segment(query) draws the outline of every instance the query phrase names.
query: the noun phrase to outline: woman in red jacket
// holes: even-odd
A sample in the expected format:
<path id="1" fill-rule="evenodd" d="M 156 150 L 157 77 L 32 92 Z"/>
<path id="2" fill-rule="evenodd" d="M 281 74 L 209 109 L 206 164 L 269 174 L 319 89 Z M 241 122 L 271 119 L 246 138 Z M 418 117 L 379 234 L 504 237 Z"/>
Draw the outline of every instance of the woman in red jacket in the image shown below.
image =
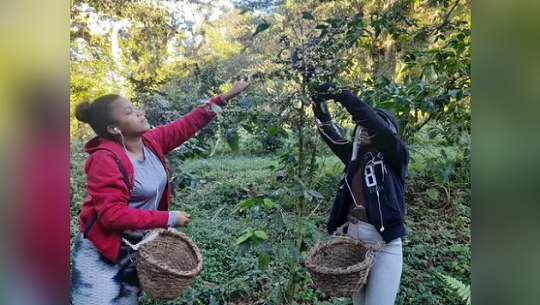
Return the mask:
<path id="1" fill-rule="evenodd" d="M 77 237 L 73 251 L 73 258 L 71 276 L 71 297 L 73 305 L 112 304 L 136 305 L 140 290 L 134 260 L 136 253 L 125 243 L 137 244 L 141 239 L 145 230 L 160 228 L 187 226 L 190 217 L 187 213 L 179 211 L 168 211 L 171 193 L 165 155 L 180 145 L 208 124 L 216 116 L 211 105 L 226 106 L 229 99 L 234 98 L 250 85 L 241 81 L 236 83 L 227 93 L 215 97 L 182 118 L 167 125 L 151 128 L 143 113 L 135 108 L 129 100 L 117 95 L 107 95 L 99 98 L 92 103 L 83 103 L 77 106 L 76 119 L 89 124 L 98 136 L 86 143 L 84 149 L 90 155 L 85 164 L 88 198 L 84 201 L 80 219 L 80 233 Z"/>

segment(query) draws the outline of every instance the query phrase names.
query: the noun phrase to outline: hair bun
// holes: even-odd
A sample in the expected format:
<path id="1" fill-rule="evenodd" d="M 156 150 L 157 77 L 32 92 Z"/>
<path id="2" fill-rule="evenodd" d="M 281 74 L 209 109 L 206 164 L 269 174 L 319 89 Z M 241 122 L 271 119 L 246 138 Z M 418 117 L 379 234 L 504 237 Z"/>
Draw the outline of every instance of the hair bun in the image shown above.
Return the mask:
<path id="1" fill-rule="evenodd" d="M 88 102 L 82 102 L 76 106 L 75 113 L 75 115 L 76 119 L 82 122 L 87 123 L 89 124 L 92 118 L 91 113 L 91 104 Z"/>

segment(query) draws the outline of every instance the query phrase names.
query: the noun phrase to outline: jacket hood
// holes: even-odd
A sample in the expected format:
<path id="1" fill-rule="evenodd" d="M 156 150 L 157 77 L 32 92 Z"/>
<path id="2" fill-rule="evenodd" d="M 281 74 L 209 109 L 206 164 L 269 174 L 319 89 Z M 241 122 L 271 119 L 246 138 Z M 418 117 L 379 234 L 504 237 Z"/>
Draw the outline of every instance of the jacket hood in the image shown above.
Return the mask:
<path id="1" fill-rule="evenodd" d="M 379 108 L 375 108 L 374 110 L 386 121 L 394 126 L 398 134 L 400 133 L 400 129 L 399 127 L 400 125 L 398 120 L 395 116 L 390 110 Z"/>
<path id="2" fill-rule="evenodd" d="M 91 155 L 96 152 L 100 150 L 106 150 L 110 151 L 115 154 L 118 158 L 121 152 L 123 152 L 121 146 L 117 143 L 113 141 L 105 139 L 98 137 L 94 137 L 94 138 L 87 142 L 84 146 L 84 151 Z"/>

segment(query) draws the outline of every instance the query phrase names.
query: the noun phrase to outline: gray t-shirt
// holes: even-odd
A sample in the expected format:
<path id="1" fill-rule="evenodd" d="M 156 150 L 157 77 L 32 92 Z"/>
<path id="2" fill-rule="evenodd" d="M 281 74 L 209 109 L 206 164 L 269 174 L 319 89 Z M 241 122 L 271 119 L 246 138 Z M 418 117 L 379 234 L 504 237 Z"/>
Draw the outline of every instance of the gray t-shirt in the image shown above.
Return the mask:
<path id="1" fill-rule="evenodd" d="M 144 147 L 144 152 L 145 160 L 141 161 L 135 159 L 130 156 L 131 162 L 134 168 L 134 185 L 128 206 L 143 210 L 157 210 L 161 197 L 166 185 L 167 179 L 166 173 L 164 168 L 158 157 L 154 154 L 146 147 Z"/>
<path id="2" fill-rule="evenodd" d="M 157 210 L 165 188 L 167 183 L 167 175 L 163 166 L 158 157 L 145 146 L 144 149 L 144 153 L 145 159 L 142 161 L 137 160 L 129 156 L 131 162 L 134 168 L 134 185 L 128 205 L 131 207 L 143 210 Z M 168 226 L 173 226 L 176 220 L 171 218 L 175 217 L 173 213 L 169 213 L 169 219 Z"/>

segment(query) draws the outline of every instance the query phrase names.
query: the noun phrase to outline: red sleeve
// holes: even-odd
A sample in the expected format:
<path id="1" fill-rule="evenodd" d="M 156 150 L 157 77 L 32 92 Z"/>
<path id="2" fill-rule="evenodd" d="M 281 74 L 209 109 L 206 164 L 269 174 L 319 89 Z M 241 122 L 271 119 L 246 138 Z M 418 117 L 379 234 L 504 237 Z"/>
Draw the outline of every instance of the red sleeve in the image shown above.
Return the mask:
<path id="1" fill-rule="evenodd" d="M 181 118 L 169 124 L 160 126 L 157 127 L 148 132 L 148 136 L 154 139 L 161 147 L 164 154 L 168 153 L 179 146 L 190 138 L 196 133 L 209 124 L 216 115 L 211 108 L 212 103 L 222 106 L 226 105 L 220 96 L 215 96 L 202 106 L 197 108 Z"/>
<path id="2" fill-rule="evenodd" d="M 99 151 L 91 155 L 86 166 L 87 178 L 87 189 L 88 195 L 92 197 L 95 208 L 98 214 L 98 220 L 102 225 L 115 230 L 142 230 L 160 228 L 166 228 L 168 220 L 168 212 L 162 211 L 149 211 L 128 207 L 129 195 L 129 191 L 118 168 L 115 157 L 112 153 L 105 151 Z"/>

